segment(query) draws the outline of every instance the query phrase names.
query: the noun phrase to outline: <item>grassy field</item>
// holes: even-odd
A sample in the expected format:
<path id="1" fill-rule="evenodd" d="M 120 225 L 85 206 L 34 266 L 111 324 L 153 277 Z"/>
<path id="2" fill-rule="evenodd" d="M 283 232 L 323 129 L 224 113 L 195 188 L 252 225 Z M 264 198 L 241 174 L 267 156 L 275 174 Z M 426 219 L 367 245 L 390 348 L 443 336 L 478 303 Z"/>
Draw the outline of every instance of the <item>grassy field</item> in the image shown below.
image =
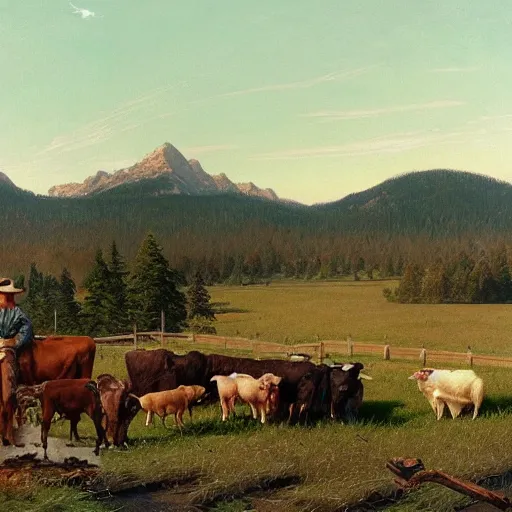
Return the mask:
<path id="1" fill-rule="evenodd" d="M 174 505 L 177 510 L 186 510 L 189 505 L 202 505 L 221 512 L 288 510 L 293 512 L 345 510 L 347 505 L 390 493 L 394 488 L 392 475 L 384 467 L 390 457 L 420 457 L 427 467 L 471 479 L 508 472 L 512 467 L 512 446 L 509 441 L 512 424 L 512 370 L 497 368 L 477 368 L 486 385 L 486 397 L 481 415 L 474 422 L 467 418 L 436 421 L 428 403 L 408 376 L 419 367 L 419 363 L 355 357 L 365 363 L 366 370 L 375 380 L 365 383 L 365 398 L 360 420 L 351 426 L 325 421 L 310 427 L 259 424 L 249 419 L 247 408 L 239 408 L 241 416 L 222 424 L 218 406 L 197 407 L 182 436 L 175 427 L 164 429 L 159 422 L 147 429 L 141 412 L 130 426 L 131 445 L 128 451 L 105 451 L 102 456 L 104 477 L 110 489 L 116 490 L 140 484 L 165 481 L 167 489 L 152 493 L 153 502 Z M 502 324 L 491 326 L 495 343 L 486 350 L 505 353 L 508 328 L 503 306 L 405 306 L 386 303 L 381 295 L 382 283 L 278 284 L 267 287 L 212 288 L 213 301 L 227 303 L 227 308 L 248 311 L 218 315 L 218 333 L 248 335 L 258 332 L 261 339 L 303 341 L 317 334 L 323 338 L 345 337 L 349 331 L 354 338 L 367 341 L 383 341 L 386 333 L 389 342 L 411 346 L 421 332 L 432 348 L 456 348 L 474 337 L 473 328 L 483 333 L 492 323 L 485 315 Z M 0 505 L 7 510 L 57 510 L 71 494 L 74 498 L 72 510 L 139 510 L 145 508 L 140 495 L 132 495 L 130 499 L 98 503 L 77 500 L 80 496 L 69 490 L 49 490 L 36 489 L 0 494 Z M 389 510 L 448 511 L 467 502 L 460 495 L 431 484 L 414 492 L 394 505 L 388 505 Z M 123 354 L 130 348 L 99 346 L 94 375 L 107 372 L 126 377 Z M 446 338 L 431 336 L 431 330 L 421 323 L 432 316 Z M 68 436 L 68 423 L 59 423 L 52 428 L 52 435 Z M 85 418 L 79 426 L 79 432 L 92 436 L 92 423 Z M 167 347 L 182 352 L 191 348 L 183 344 Z M 438 313 L 445 308 L 456 308 L 453 314 Z M 502 488 L 509 492 L 508 483 L 503 482 Z M 400 325 L 400 314 L 406 320 Z M 345 320 L 351 327 L 345 331 Z M 335 313 L 337 304 L 342 314 Z"/>
<path id="2" fill-rule="evenodd" d="M 215 324 L 218 334 L 261 339 L 267 341 L 297 343 L 326 339 L 345 340 L 349 334 L 357 341 L 371 342 L 410 347 L 420 347 L 424 344 L 427 349 L 441 349 L 465 352 L 468 345 L 476 352 L 512 356 L 512 305 L 504 304 L 480 305 L 443 305 L 390 303 L 383 297 L 382 289 L 398 285 L 395 281 L 373 281 L 307 282 L 282 281 L 272 283 L 268 286 L 210 287 L 212 302 L 221 303 L 222 310 L 228 311 L 217 316 L 218 320 Z"/>

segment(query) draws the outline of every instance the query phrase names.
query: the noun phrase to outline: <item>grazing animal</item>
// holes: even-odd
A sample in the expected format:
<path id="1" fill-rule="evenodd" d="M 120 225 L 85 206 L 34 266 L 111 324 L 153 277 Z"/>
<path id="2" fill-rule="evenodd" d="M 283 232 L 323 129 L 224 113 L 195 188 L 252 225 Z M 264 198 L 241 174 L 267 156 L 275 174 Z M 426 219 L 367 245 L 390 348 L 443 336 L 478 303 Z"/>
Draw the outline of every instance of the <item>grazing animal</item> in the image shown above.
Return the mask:
<path id="1" fill-rule="evenodd" d="M 162 423 L 165 428 L 165 419 L 169 414 L 174 414 L 176 424 L 181 430 L 184 425 L 183 420 L 183 413 L 188 407 L 188 401 L 187 392 L 182 388 L 177 389 L 148 393 L 140 397 L 130 394 L 139 401 L 142 409 L 147 413 L 146 426 L 152 423 L 154 413 L 162 419 Z"/>
<path id="2" fill-rule="evenodd" d="M 71 425 L 70 432 L 70 440 L 73 433 L 76 440 L 80 439 L 76 428 L 82 413 L 86 413 L 93 421 L 97 436 L 94 453 L 98 456 L 100 445 L 104 442 L 106 447 L 110 446 L 102 426 L 102 412 L 100 395 L 95 382 L 89 379 L 62 379 L 60 380 L 48 381 L 38 386 L 31 387 L 31 391 L 24 387 L 21 392 L 26 395 L 31 394 L 40 400 L 42 409 L 41 440 L 44 451 L 44 459 L 47 460 L 47 440 L 53 416 L 57 412 L 63 417 L 70 420 Z"/>
<path id="3" fill-rule="evenodd" d="M 96 381 L 101 400 L 106 426 L 106 438 L 110 440 L 114 446 L 122 446 L 126 444 L 129 425 L 140 409 L 140 402 L 129 395 L 129 384 L 120 380 L 109 374 L 102 374 L 97 377 Z"/>
<path id="4" fill-rule="evenodd" d="M 206 355 L 196 351 L 192 351 L 182 356 L 163 349 L 146 351 L 140 349 L 125 353 L 125 359 L 129 377 L 133 387 L 132 392 L 138 396 L 151 392 L 174 389 L 181 385 L 200 385 L 206 388 L 206 393 L 212 398 L 217 397 L 217 387 L 211 380 L 212 376 L 221 375 L 227 376 L 235 372 L 241 374 L 248 374 L 255 378 L 259 378 L 266 373 L 271 373 L 282 377 L 279 387 L 279 409 L 276 415 L 282 419 L 287 419 L 289 406 L 297 401 L 297 391 L 300 380 L 308 373 L 315 369 L 316 365 L 309 361 L 295 362 L 277 359 L 259 360 L 227 356 L 215 354 Z M 312 412 L 316 414 L 328 414 L 330 403 L 330 393 L 328 382 L 323 379 L 322 384 L 325 388 L 321 390 L 316 390 L 314 395 L 319 398 L 311 403 Z"/>
<path id="5" fill-rule="evenodd" d="M 187 386 L 181 385 L 176 389 L 181 389 L 185 391 L 188 401 L 188 407 L 190 419 L 192 418 L 192 405 L 196 404 L 201 402 L 205 394 L 206 389 L 202 386 L 196 385 Z"/>
<path id="6" fill-rule="evenodd" d="M 372 378 L 362 372 L 365 366 L 361 363 L 356 362 L 331 366 L 330 380 L 331 394 L 331 418 L 351 421 L 357 418 L 363 400 L 364 390 L 361 379 L 373 380 Z"/>
<path id="7" fill-rule="evenodd" d="M 282 378 L 267 372 L 257 380 L 250 375 L 233 373 L 229 376 L 225 376 L 219 375 L 212 377 L 211 381 L 217 383 L 218 391 L 220 399 L 222 411 L 222 421 L 226 421 L 230 412 L 234 412 L 234 404 L 237 398 L 249 404 L 254 419 L 261 418 L 261 423 L 265 423 L 267 412 L 275 411 L 277 407 L 278 394 L 274 393 L 271 398 L 271 391 L 273 387 L 277 388 Z"/>
<path id="8" fill-rule="evenodd" d="M 474 409 L 473 414 L 473 421 L 477 416 L 484 397 L 484 385 L 483 380 L 476 375 L 473 370 L 447 370 L 431 369 L 427 368 L 414 373 L 409 379 L 416 380 L 420 391 L 422 392 L 429 402 L 438 420 L 440 420 L 443 414 L 445 403 L 448 407 L 453 419 L 459 416 L 463 409 L 468 405 L 472 405 Z"/>

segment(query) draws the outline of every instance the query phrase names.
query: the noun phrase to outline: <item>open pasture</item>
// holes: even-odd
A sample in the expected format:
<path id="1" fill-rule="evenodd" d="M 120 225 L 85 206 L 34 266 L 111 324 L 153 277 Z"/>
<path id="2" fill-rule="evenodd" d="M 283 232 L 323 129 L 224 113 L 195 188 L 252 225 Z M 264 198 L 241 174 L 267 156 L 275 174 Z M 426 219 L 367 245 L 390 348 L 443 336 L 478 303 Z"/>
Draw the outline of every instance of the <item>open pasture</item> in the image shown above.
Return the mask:
<path id="1" fill-rule="evenodd" d="M 276 281 L 267 286 L 216 286 L 209 289 L 213 302 L 220 304 L 215 326 L 219 335 L 239 336 L 283 343 L 296 343 L 323 340 L 345 340 L 349 333 L 355 341 L 380 343 L 398 346 L 425 348 L 465 352 L 469 344 L 474 353 L 498 354 L 504 356 L 512 356 L 512 304 L 488 304 L 478 305 L 456 304 L 403 304 L 387 302 L 382 293 L 383 288 L 398 286 L 398 281 L 347 281 L 325 282 Z"/>
<path id="2" fill-rule="evenodd" d="M 176 504 L 177 500 L 182 506 L 206 504 L 217 510 L 244 510 L 248 503 L 262 511 L 272 503 L 275 510 L 318 511 L 344 510 L 344 506 L 381 493 L 386 496 L 393 489 L 392 476 L 385 468 L 385 463 L 391 456 L 421 457 L 427 468 L 440 469 L 455 475 L 470 478 L 506 472 L 512 467 L 512 449 L 508 441 L 512 424 L 512 371 L 507 369 L 481 368 L 477 370 L 486 383 L 488 393 L 480 415 L 474 422 L 467 417 L 456 420 L 445 418 L 437 423 L 430 407 L 414 382 L 407 379 L 419 366 L 413 362 L 385 361 L 372 358 L 357 358 L 365 363 L 367 372 L 375 379 L 365 383 L 365 398 L 360 420 L 352 425 L 344 425 L 326 420 L 310 427 L 259 424 L 248 418 L 248 408 L 238 406 L 241 416 L 224 424 L 220 422 L 220 408 L 216 405 L 195 407 L 192 422 L 185 416 L 186 429 L 181 437 L 171 418 L 165 430 L 157 419 L 154 427 L 144 427 L 145 416 L 141 411 L 132 423 L 129 433 L 132 443 L 128 451 L 103 451 L 102 459 L 106 480 L 111 490 L 160 482 L 182 482 L 176 489 L 154 492 L 151 499 L 156 503 Z M 396 510 L 451 510 L 454 504 L 464 503 L 464 499 L 455 493 L 433 486 L 428 486 L 414 493 Z M 121 377 L 126 376 L 123 356 L 128 347 L 99 347 L 94 373 L 111 372 Z M 69 425 L 65 422 L 52 426 L 52 435 L 67 436 Z M 78 431 L 93 437 L 92 423 L 84 417 Z M 127 505 L 128 501 L 109 501 L 103 503 L 107 509 Z M 130 500 L 137 504 L 138 495 L 131 495 Z M 238 499 L 228 505 L 227 501 L 233 497 Z"/>
<path id="3" fill-rule="evenodd" d="M 250 505 L 257 510 L 323 511 L 346 510 L 347 505 L 361 503 L 351 510 L 364 510 L 362 502 L 389 495 L 395 489 L 392 476 L 385 468 L 385 462 L 391 457 L 419 457 L 430 468 L 471 479 L 506 473 L 512 468 L 512 448 L 509 441 L 512 429 L 512 369 L 477 367 L 476 372 L 485 380 L 486 396 L 480 415 L 474 422 L 467 417 L 455 420 L 447 417 L 438 422 L 425 398 L 407 377 L 420 367 L 420 362 L 389 360 L 355 355 L 353 359 L 363 362 L 374 381 L 365 382 L 365 395 L 360 420 L 348 426 L 326 420 L 309 427 L 272 424 L 262 425 L 250 419 L 248 407 L 237 406 L 241 416 L 221 424 L 219 405 L 196 406 L 192 422 L 185 416 L 186 429 L 181 437 L 171 417 L 165 430 L 157 418 L 153 427 L 144 427 L 145 415 L 141 411 L 132 423 L 129 432 L 131 443 L 127 451 L 102 451 L 104 480 L 112 491 L 143 485 L 154 491 L 150 495 L 138 492 L 103 502 L 73 501 L 74 510 L 138 510 L 150 503 L 174 505 L 176 510 L 186 510 L 189 505 L 227 512 L 247 511 Z M 381 292 L 390 282 L 282 283 L 267 286 L 211 287 L 212 301 L 223 304 L 216 325 L 219 335 L 258 337 L 263 340 L 296 343 L 320 339 L 345 339 L 349 332 L 355 340 L 392 344 L 464 351 L 469 343 L 474 351 L 511 355 L 509 305 L 406 305 L 387 303 Z M 396 504 L 382 503 L 390 510 L 447 511 L 468 502 L 458 494 L 433 485 L 427 485 Z M 16 492 L 0 496 L 0 504 L 11 510 L 55 510 L 69 494 L 78 497 L 75 491 L 34 488 L 21 495 Z M 123 354 L 132 347 L 98 346 L 94 374 L 111 373 L 120 378 L 127 377 Z M 183 353 L 194 348 L 206 352 L 223 352 L 179 341 L 167 344 L 167 348 Z M 69 426 L 68 422 L 59 422 L 52 428 L 51 435 L 67 438 Z M 93 426 L 88 418 L 83 418 L 78 432 L 93 438 Z M 511 491 L 509 479 L 499 484 L 505 492 Z M 148 344 L 147 348 L 157 348 L 159 344 Z"/>

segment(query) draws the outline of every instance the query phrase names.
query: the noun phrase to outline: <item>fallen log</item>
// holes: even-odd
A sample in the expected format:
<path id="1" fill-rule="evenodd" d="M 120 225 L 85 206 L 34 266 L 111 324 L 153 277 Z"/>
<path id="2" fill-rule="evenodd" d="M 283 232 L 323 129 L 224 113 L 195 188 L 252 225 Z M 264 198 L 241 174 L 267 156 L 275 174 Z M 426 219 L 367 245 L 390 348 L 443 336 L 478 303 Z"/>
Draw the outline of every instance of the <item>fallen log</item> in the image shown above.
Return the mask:
<path id="1" fill-rule="evenodd" d="M 442 485 L 476 500 L 488 503 L 501 510 L 507 510 L 512 508 L 512 503 L 508 497 L 501 493 L 491 491 L 473 483 L 460 480 L 443 472 L 435 470 L 426 470 L 421 459 L 413 459 L 393 458 L 386 463 L 386 468 L 396 475 L 395 483 L 399 486 L 404 489 L 416 487 L 427 482 L 436 483 Z"/>

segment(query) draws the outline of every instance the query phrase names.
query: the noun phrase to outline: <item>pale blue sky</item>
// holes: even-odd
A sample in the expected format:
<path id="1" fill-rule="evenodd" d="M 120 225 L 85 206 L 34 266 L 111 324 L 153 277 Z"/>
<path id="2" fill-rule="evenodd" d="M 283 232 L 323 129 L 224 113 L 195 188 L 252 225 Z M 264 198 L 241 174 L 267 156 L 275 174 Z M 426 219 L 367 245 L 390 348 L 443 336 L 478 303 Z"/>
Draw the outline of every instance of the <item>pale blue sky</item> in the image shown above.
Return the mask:
<path id="1" fill-rule="evenodd" d="M 452 168 L 476 172 L 511 181 L 512 135 L 512 10 L 507 0 L 465 1 L 371 0 L 290 0 L 249 2 L 245 0 L 76 0 L 73 5 L 96 14 L 84 18 L 65 0 L 0 0 L 0 168 L 19 186 L 44 194 L 51 185 L 83 180 L 100 169 L 110 171 L 130 165 L 166 141 L 172 143 L 188 158 L 198 158 L 209 174 L 226 173 L 234 182 L 252 181 L 261 187 L 272 187 L 278 195 L 307 203 L 330 201 L 367 188 L 399 173 L 434 168 Z"/>

